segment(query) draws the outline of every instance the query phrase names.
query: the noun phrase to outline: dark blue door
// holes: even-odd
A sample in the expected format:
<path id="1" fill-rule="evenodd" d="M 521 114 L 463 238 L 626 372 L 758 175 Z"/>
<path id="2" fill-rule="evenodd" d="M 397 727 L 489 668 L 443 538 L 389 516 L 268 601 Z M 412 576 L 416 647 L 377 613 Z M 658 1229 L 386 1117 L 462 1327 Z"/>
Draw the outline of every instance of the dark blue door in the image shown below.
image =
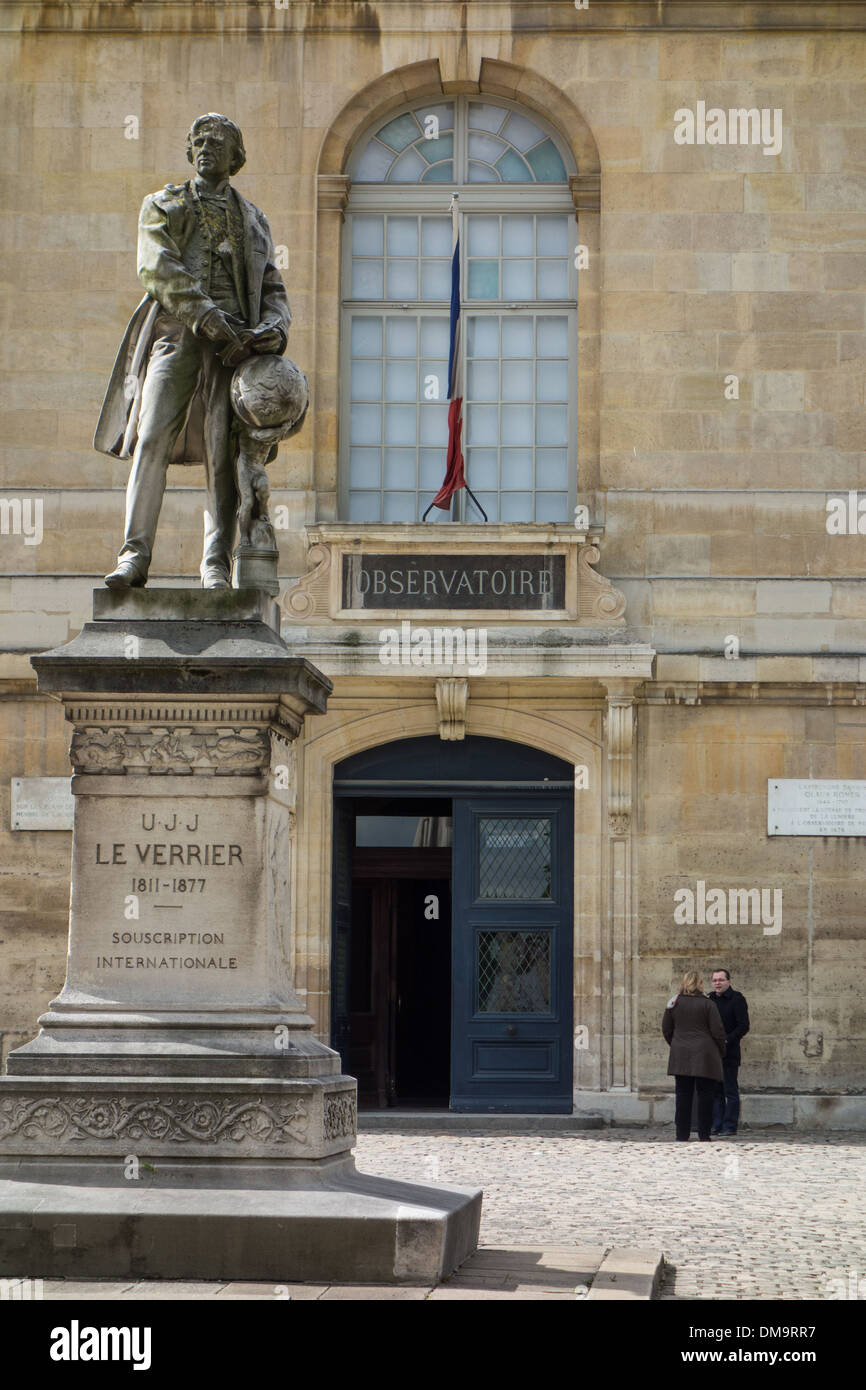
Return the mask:
<path id="1" fill-rule="evenodd" d="M 452 947 L 453 953 L 451 1108 L 458 1112 L 572 1112 L 573 917 L 573 817 L 571 796 L 543 793 L 454 798 Z"/>

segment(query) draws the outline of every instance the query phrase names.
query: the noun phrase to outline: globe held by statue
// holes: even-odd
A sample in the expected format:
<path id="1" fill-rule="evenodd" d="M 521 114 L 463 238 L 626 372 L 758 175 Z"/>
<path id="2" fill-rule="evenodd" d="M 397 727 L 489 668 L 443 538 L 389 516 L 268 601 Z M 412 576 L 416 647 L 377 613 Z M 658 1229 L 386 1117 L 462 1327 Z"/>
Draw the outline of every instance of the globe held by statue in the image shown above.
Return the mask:
<path id="1" fill-rule="evenodd" d="M 264 354 L 246 359 L 236 368 L 231 382 L 230 393 L 233 410 L 248 430 L 274 430 L 283 438 L 296 431 L 302 423 L 309 404 L 309 390 L 306 376 L 295 363 L 285 357 L 272 354 Z"/>

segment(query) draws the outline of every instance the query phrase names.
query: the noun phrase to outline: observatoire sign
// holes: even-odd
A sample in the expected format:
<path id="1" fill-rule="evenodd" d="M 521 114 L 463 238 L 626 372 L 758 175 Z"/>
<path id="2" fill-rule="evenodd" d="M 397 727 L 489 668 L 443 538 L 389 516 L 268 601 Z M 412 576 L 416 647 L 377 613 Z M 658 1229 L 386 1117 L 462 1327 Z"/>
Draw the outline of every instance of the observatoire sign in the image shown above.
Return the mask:
<path id="1" fill-rule="evenodd" d="M 512 554 L 459 555 L 455 554 L 412 555 L 388 553 L 343 554 L 342 605 L 344 609 L 422 610 L 463 609 L 520 609 L 532 611 L 562 610 L 565 606 L 565 557 L 561 554 Z"/>

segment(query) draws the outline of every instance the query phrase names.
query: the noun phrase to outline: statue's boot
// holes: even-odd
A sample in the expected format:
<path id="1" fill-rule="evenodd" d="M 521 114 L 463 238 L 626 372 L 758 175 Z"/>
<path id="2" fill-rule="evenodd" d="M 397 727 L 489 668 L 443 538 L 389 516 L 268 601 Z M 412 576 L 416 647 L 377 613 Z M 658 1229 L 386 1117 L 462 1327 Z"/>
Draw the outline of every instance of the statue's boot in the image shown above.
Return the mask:
<path id="1" fill-rule="evenodd" d="M 203 589 L 228 589 L 230 585 L 228 578 L 221 569 L 213 568 L 209 568 L 204 571 L 202 575 L 201 584 Z"/>
<path id="2" fill-rule="evenodd" d="M 147 574 L 141 572 L 135 564 L 129 561 L 119 561 L 115 570 L 105 577 L 105 584 L 110 589 L 122 589 L 130 587 L 142 587 L 146 586 Z"/>

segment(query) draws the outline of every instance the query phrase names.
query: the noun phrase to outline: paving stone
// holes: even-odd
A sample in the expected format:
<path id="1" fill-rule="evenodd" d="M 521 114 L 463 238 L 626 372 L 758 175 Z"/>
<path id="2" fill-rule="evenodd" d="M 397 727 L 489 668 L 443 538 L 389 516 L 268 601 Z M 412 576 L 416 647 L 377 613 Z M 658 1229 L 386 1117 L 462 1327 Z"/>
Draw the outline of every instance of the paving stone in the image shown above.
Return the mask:
<path id="1" fill-rule="evenodd" d="M 435 1161 L 440 1182 L 484 1187 L 479 1268 L 513 1270 L 521 1252 L 538 1251 L 538 1259 L 556 1265 L 561 1249 L 598 1254 L 632 1248 L 663 1252 L 667 1263 L 658 1296 L 663 1299 L 819 1299 L 831 1297 L 834 1280 L 846 1280 L 853 1269 L 866 1293 L 866 1205 L 862 1197 L 866 1175 L 866 1135 L 748 1130 L 739 1135 L 736 1144 L 680 1145 L 671 1142 L 672 1130 L 609 1130 L 564 1135 L 457 1133 L 437 1135 L 360 1134 L 356 1154 L 359 1168 L 389 1176 L 410 1177 L 421 1163 Z M 712 1217 L 721 1207 L 725 1214 L 725 1237 L 715 1235 Z M 684 1195 L 698 1220 L 683 1220 Z M 508 1247 L 508 1265 L 501 1263 L 500 1247 Z M 442 1288 L 430 1298 L 456 1297 Z"/>

